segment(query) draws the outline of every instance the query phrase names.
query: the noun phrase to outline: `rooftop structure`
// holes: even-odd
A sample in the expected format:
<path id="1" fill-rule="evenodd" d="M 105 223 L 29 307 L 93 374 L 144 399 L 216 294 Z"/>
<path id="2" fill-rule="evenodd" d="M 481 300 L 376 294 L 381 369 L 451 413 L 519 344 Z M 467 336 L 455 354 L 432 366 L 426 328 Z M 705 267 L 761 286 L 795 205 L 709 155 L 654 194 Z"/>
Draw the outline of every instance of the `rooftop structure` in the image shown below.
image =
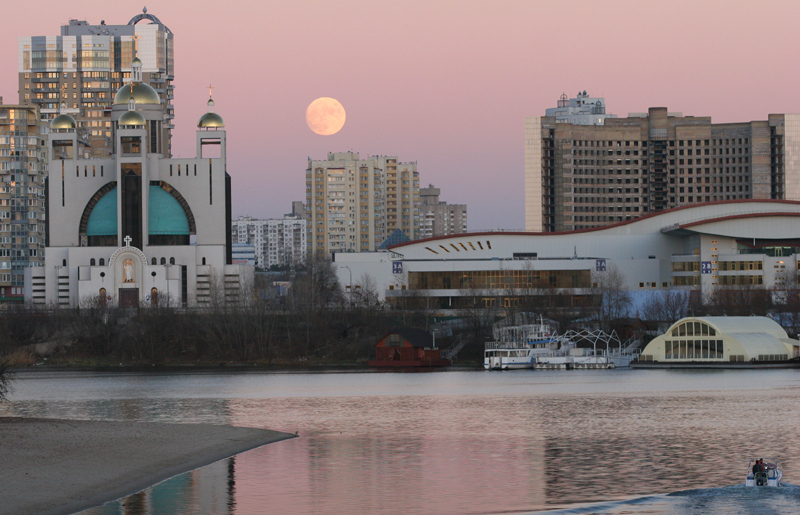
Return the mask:
<path id="1" fill-rule="evenodd" d="M 605 118 L 616 118 L 617 116 L 613 114 L 607 114 L 605 99 L 601 97 L 590 97 L 585 89 L 583 92 L 578 92 L 575 98 L 568 98 L 566 94 L 562 94 L 559 100 L 556 108 L 548 108 L 546 111 L 546 116 L 555 118 L 556 123 L 569 123 L 577 125 L 603 125 Z"/>

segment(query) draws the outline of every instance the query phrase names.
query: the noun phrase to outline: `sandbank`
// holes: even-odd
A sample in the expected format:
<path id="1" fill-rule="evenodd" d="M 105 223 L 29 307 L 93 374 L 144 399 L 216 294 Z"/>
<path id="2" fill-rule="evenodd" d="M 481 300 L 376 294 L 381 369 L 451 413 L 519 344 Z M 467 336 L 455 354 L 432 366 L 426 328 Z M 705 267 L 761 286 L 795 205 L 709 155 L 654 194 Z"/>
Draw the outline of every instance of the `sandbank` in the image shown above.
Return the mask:
<path id="1" fill-rule="evenodd" d="M 33 514 L 52 515 L 69 514 L 135 493 L 173 476 L 266 444 L 294 437 L 292 434 L 261 429 L 201 424 L 175 424 L 66 420 L 0 417 L 0 514 Z"/>

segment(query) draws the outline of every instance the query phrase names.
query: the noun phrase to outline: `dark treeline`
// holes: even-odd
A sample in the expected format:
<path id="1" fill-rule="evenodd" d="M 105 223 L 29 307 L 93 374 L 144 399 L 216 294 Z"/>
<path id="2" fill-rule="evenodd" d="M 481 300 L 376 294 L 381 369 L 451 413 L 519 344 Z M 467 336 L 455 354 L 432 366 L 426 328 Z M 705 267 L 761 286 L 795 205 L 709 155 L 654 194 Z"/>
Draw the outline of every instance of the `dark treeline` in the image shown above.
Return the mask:
<path id="1" fill-rule="evenodd" d="M 305 272 L 294 278 L 291 289 L 284 295 L 272 294 L 274 288 L 244 284 L 236 302 L 229 302 L 222 281 L 212 281 L 211 302 L 207 306 L 187 310 L 164 304 L 167 298 L 161 299 L 161 306 L 135 309 L 120 309 L 89 302 L 76 309 L 37 309 L 21 306 L 0 311 L 0 357 L 6 356 L 2 361 L 20 365 L 35 358 L 34 353 L 66 357 L 70 361 L 145 363 L 251 361 L 274 363 L 313 361 L 348 362 L 366 361 L 373 356 L 375 343 L 390 330 L 397 327 L 427 328 L 427 319 L 420 310 L 393 310 L 379 302 L 371 280 L 366 279 L 353 294 L 345 294 L 336 278 L 335 270 L 330 262 L 319 260 L 307 263 Z M 253 292 L 266 290 L 269 294 L 257 299 Z"/>
<path id="2" fill-rule="evenodd" d="M 333 264 L 323 259 L 307 262 L 302 273 L 280 280 L 292 287 L 279 293 L 272 281 L 259 277 L 263 284 L 243 285 L 233 301 L 222 280 L 212 281 L 209 305 L 189 310 L 167 305 L 135 309 L 118 309 L 89 302 L 76 309 L 15 307 L 0 311 L 0 366 L 30 364 L 48 354 L 52 362 L 89 363 L 187 363 L 256 362 L 268 364 L 330 362 L 365 362 L 374 356 L 374 344 L 392 328 L 407 327 L 431 331 L 436 318 L 458 318 L 447 338 L 436 336 L 439 347 L 445 348 L 457 339 L 469 343 L 458 356 L 460 361 L 482 361 L 483 345 L 491 336 L 493 323 L 507 317 L 512 326 L 522 322 L 524 314 L 540 314 L 557 322 L 561 332 L 569 328 L 596 327 L 610 331 L 633 319 L 656 322 L 661 332 L 683 316 L 725 315 L 729 316 L 772 315 L 794 336 L 800 328 L 800 297 L 794 276 L 783 282 L 792 289 L 768 290 L 760 286 L 740 286 L 717 290 L 704 298 L 677 291 L 662 291 L 635 309 L 621 273 L 613 267 L 604 274 L 593 274 L 593 286 L 584 297 L 590 300 L 578 305 L 568 290 L 495 291 L 495 302 L 486 302 L 490 292 L 461 291 L 470 301 L 446 313 L 434 307 L 425 290 L 400 289 L 390 303 L 379 302 L 375 280 L 368 276 L 353 279 L 346 290 L 339 284 Z"/>

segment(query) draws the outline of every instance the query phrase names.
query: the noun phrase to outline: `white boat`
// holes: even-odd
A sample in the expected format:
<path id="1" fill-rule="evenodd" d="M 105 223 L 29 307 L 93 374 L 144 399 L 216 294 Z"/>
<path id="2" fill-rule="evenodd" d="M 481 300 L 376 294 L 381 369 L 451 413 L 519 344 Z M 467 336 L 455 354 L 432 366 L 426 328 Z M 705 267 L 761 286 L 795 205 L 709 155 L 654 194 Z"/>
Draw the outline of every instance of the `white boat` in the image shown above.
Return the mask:
<path id="1" fill-rule="evenodd" d="M 777 459 L 767 458 L 763 460 L 765 471 L 753 474 L 753 466 L 756 460 L 752 459 L 748 465 L 745 486 L 750 487 L 758 487 L 762 486 L 769 487 L 776 487 L 781 486 L 782 472 L 780 463 Z"/>
<path id="2" fill-rule="evenodd" d="M 493 331 L 494 340 L 485 344 L 484 369 L 491 370 L 532 369 L 539 355 L 549 355 L 560 346 L 560 340 L 552 325 L 545 323 L 540 317 L 540 323 L 534 324 L 496 328 Z"/>

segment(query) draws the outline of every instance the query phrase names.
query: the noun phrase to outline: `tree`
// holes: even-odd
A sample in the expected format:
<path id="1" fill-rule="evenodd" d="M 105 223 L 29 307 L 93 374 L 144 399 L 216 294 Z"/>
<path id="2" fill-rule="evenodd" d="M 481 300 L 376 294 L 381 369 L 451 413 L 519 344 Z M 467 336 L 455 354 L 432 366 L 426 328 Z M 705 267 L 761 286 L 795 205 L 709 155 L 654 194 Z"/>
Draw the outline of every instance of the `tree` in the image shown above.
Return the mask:
<path id="1" fill-rule="evenodd" d="M 610 331 L 609 323 L 613 320 L 627 316 L 632 302 L 630 293 L 626 288 L 626 281 L 624 276 L 616 265 L 612 264 L 607 267 L 606 271 L 592 273 L 592 292 L 598 299 L 596 319 L 603 330 Z"/>
<path id="2" fill-rule="evenodd" d="M 689 308 L 689 296 L 687 292 L 673 290 L 671 291 L 662 291 L 659 295 L 654 295 L 647 299 L 644 303 L 639 314 L 642 319 L 650 321 L 659 322 L 659 329 L 665 330 L 676 321 L 687 316 Z M 662 326 L 666 324 L 666 328 Z"/>
<path id="3" fill-rule="evenodd" d="M 13 378 L 13 372 L 10 368 L 6 359 L 0 357 L 0 401 L 3 401 L 7 399 L 7 395 L 13 392 L 12 380 Z"/>

